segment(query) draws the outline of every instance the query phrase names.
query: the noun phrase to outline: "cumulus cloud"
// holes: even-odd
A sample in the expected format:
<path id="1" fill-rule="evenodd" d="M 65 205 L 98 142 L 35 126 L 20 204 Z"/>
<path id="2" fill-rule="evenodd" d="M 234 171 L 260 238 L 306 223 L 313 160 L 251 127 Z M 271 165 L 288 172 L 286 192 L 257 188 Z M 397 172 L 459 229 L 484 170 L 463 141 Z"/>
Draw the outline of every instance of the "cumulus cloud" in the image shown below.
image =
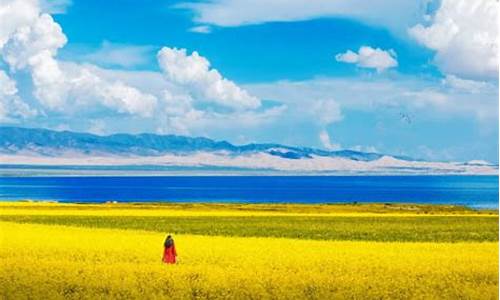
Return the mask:
<path id="1" fill-rule="evenodd" d="M 22 26 L 12 33 L 3 50 L 3 59 L 9 66 L 12 71 L 27 69 L 31 72 L 33 83 L 36 88 L 35 93 L 36 97 L 47 107 L 54 109 L 63 104 L 64 100 L 59 89 L 65 89 L 64 84 L 64 77 L 54 57 L 57 54 L 57 50 L 63 46 L 67 40 L 60 26 L 54 22 L 51 16 L 47 14 L 43 14 L 38 17 L 29 25 Z"/>
<path id="2" fill-rule="evenodd" d="M 396 54 L 394 50 L 383 50 L 379 48 L 374 48 L 367 46 L 363 46 L 359 48 L 357 53 L 350 50 L 344 53 L 340 53 L 335 56 L 336 61 L 341 62 L 355 64 L 359 67 L 376 69 L 378 73 L 390 68 L 399 66 L 396 58 Z"/>
<path id="3" fill-rule="evenodd" d="M 1 0 L 0 5 L 0 50 L 7 41 L 9 37 L 17 28 L 25 26 L 30 24 L 33 20 L 37 18 L 39 14 L 39 9 L 37 0 Z"/>
<path id="4" fill-rule="evenodd" d="M 191 91 L 194 97 L 236 109 L 254 109 L 260 106 L 260 100 L 253 96 L 249 95 L 247 91 L 239 87 L 233 82 L 225 78 L 215 69 L 211 68 L 210 63 L 205 57 L 201 56 L 195 51 L 190 55 L 187 54 L 186 49 L 182 49 L 164 47 L 158 52 L 157 56 L 160 67 L 168 80 L 175 83 L 186 87 Z"/>
<path id="5" fill-rule="evenodd" d="M 156 97 L 152 95 L 142 93 L 137 89 L 126 85 L 121 82 L 116 82 L 111 84 L 106 85 L 104 89 L 97 91 L 97 95 L 101 95 L 104 99 L 107 106 L 116 108 L 120 112 L 124 113 L 137 114 L 144 117 L 151 117 L 156 106 Z"/>
<path id="6" fill-rule="evenodd" d="M 443 0 L 439 8 L 434 15 L 429 16 L 429 22 L 417 24 L 409 29 L 409 34 L 421 44 L 437 52 L 434 58 L 435 63 L 445 74 L 452 74 L 463 78 L 480 80 L 489 79 L 494 79 L 498 77 L 498 2 L 493 0 L 477 0 L 473 1 L 461 0 Z"/>
<path id="7" fill-rule="evenodd" d="M 201 127 L 205 124 L 218 123 L 229 119 L 235 121 L 244 120 L 245 126 L 253 126 L 280 113 L 274 109 L 254 110 L 260 107 L 261 102 L 211 67 L 209 61 L 195 52 L 189 55 L 183 50 L 164 48 L 158 54 L 158 62 L 164 73 L 163 77 L 156 72 L 127 72 L 105 67 L 133 67 L 144 63 L 153 48 L 146 46 L 120 45 L 104 42 L 98 50 L 72 61 L 58 59 L 58 51 L 67 44 L 67 39 L 60 25 L 47 13 L 62 13 L 71 1 L 0 0 L 0 53 L 3 66 L 9 69 L 12 77 L 2 70 L 0 74 L 2 82 L 0 114 L 2 121 L 12 118 L 35 116 L 35 111 L 26 104 L 33 101 L 40 110 L 39 116 L 55 117 L 65 120 L 77 115 L 80 121 L 94 124 L 87 129 L 95 130 L 110 125 L 96 119 L 104 115 L 118 124 L 129 117 L 140 120 L 152 119 L 149 126 L 176 133 L 190 133 L 192 129 Z M 33 96 L 26 102 L 18 94 L 15 77 L 31 77 L 31 84 L 22 84 L 30 89 L 22 93 L 27 96 L 31 90 Z M 202 102 L 233 108 L 228 111 L 206 110 Z"/>
<path id="8" fill-rule="evenodd" d="M 41 13 L 28 24 L 22 26 L 11 32 L 2 50 L 2 57 L 13 72 L 22 71 L 28 71 L 31 75 L 34 87 L 34 95 L 47 110 L 62 111 L 76 109 L 75 104 L 86 106 L 101 105 L 114 110 L 119 113 L 136 114 L 142 116 L 150 116 L 153 112 L 156 101 L 155 97 L 118 81 L 108 81 L 98 76 L 89 66 L 74 64 L 65 65 L 56 59 L 57 51 L 66 44 L 67 40 L 59 24 L 55 22 L 49 14 Z"/>
<path id="9" fill-rule="evenodd" d="M 107 82 L 112 80 L 122 82 L 128 86 L 139 87 L 155 96 L 157 100 L 153 115 L 150 121 L 140 121 L 141 130 L 145 131 L 153 129 L 160 133 L 211 135 L 229 130 L 227 124 L 235 124 L 231 127 L 233 131 L 243 130 L 250 130 L 274 121 L 286 111 L 286 106 L 280 105 L 261 107 L 257 109 L 230 110 L 224 109 L 219 110 L 205 107 L 206 100 L 196 97 L 197 93 L 193 92 L 191 87 L 181 85 L 170 80 L 159 72 L 145 71 L 131 71 L 102 68 L 97 66 L 83 65 L 91 74 L 95 74 Z M 77 64 L 67 62 L 61 65 L 69 74 L 74 67 L 78 71 L 83 67 Z M 115 119 L 111 122 L 108 117 L 107 124 L 108 133 L 115 131 L 120 121 Z M 89 89 L 96 85 L 91 79 L 80 80 L 80 90 L 85 88 L 84 82 L 91 83 Z"/>
<path id="10" fill-rule="evenodd" d="M 128 72 L 104 68 L 91 64 L 106 60 L 109 65 L 128 67 L 141 63 L 145 52 L 150 52 L 151 48 L 118 45 L 104 42 L 99 50 L 83 59 L 86 63 L 58 60 L 58 51 L 68 42 L 60 25 L 48 14 L 42 12 L 38 2 L 28 0 L 24 2 L 9 1 L 8 5 L 0 5 L 0 14 L 15 17 L 9 24 L 19 24 L 1 31 L 1 57 L 13 75 L 17 75 L 23 73 L 31 77 L 33 100 L 36 101 L 43 113 L 49 116 L 69 117 L 78 115 L 80 120 L 92 124 L 85 130 L 101 131 L 109 125 L 96 118 L 105 115 L 108 119 L 126 114 L 142 120 L 151 119 L 149 126 L 157 127 L 160 131 L 189 134 L 194 130 L 199 132 L 205 126 L 217 127 L 219 123 L 229 122 L 238 123 L 242 127 L 252 127 L 272 119 L 279 115 L 283 110 L 275 108 L 257 110 L 261 105 L 260 99 L 252 96 L 212 68 L 208 60 L 197 53 L 187 55 L 185 50 L 165 48 L 158 53 L 158 62 L 164 74 L 152 72 Z M 2 102 L 0 110 L 2 122 L 12 117 L 34 116 L 28 105 L 17 95 L 16 82 L 2 71 Z M 202 103 L 211 103 L 231 108 L 231 111 L 204 109 Z M 10 10 L 23 8 L 26 3 L 33 10 L 27 17 Z"/>
<path id="11" fill-rule="evenodd" d="M 142 120 L 153 119 L 149 124 L 161 131 L 188 134 L 205 126 L 221 127 L 224 122 L 238 123 L 243 127 L 250 127 L 265 123 L 279 115 L 284 109 L 272 108 L 257 110 L 261 105 L 260 100 L 221 75 L 218 70 L 211 67 L 209 61 L 195 52 L 188 55 L 185 49 L 163 48 L 157 55 L 159 65 L 163 72 L 163 76 L 154 72 L 126 72 L 96 66 L 91 63 L 110 66 L 129 67 L 144 63 L 144 58 L 151 48 L 141 46 L 119 45 L 104 42 L 98 50 L 80 59 L 83 63 L 58 59 L 58 51 L 67 44 L 67 39 L 60 25 L 48 14 L 43 12 L 44 3 L 33 1 L 4 0 L 0 5 L 0 25 L 0 57 L 13 75 L 25 74 L 31 77 L 33 99 L 38 105 L 43 115 L 66 118 L 77 115 L 80 121 L 92 124 L 86 130 L 101 131 L 108 128 L 108 124 L 97 118 L 104 115 L 108 118 L 117 117 L 113 120 L 120 124 L 119 118 L 130 116 Z M 3 71 L 0 72 L 2 83 L 0 117 L 4 122 L 9 118 L 33 117 L 37 112 L 30 108 L 17 93 L 16 82 Z M 205 109 L 203 103 L 215 104 L 232 109 L 230 110 Z M 58 1 L 61 6 L 67 1 Z"/>
<path id="12" fill-rule="evenodd" d="M 25 68 L 27 66 L 34 66 L 44 60 L 51 59 L 57 54 L 57 50 L 65 45 L 67 41 L 66 37 L 62 32 L 61 27 L 54 21 L 50 15 L 46 14 L 41 14 L 31 25 L 18 28 L 10 37 L 9 42 L 5 45 L 3 58 L 9 65 L 12 69 L 17 70 Z"/>

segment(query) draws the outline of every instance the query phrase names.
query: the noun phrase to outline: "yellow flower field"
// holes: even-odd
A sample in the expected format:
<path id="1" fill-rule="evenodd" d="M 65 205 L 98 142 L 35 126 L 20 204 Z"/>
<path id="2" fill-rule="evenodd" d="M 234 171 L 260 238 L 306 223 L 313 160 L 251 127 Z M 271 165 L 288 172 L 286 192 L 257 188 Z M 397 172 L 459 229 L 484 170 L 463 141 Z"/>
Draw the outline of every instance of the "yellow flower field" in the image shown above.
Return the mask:
<path id="1" fill-rule="evenodd" d="M 154 203 L 130 204 L 124 203 L 112 204 L 84 204 L 26 201 L 24 202 L 0 202 L 0 215 L 26 215 L 101 216 L 198 216 L 294 216 L 306 215 L 311 216 L 347 216 L 366 217 L 375 216 L 379 217 L 427 215 L 440 216 L 458 215 L 477 216 L 493 215 L 498 218 L 498 211 L 490 210 L 479 211 L 467 209 L 460 206 L 400 204 L 365 204 L 361 205 L 347 204 L 338 204 L 334 205 L 322 204 L 309 205 L 297 204 L 229 204 L 215 203 L 205 204 L 201 203 L 185 204 L 166 203 L 158 204 Z"/>
<path id="2" fill-rule="evenodd" d="M 226 237 L 191 235 L 174 235 L 180 263 L 174 266 L 161 264 L 162 245 L 164 234 L 155 232 L 115 229 L 104 229 L 51 225 L 25 224 L 0 222 L 1 233 L 0 264 L 0 299 L 162 299 L 166 298 L 179 299 L 377 299 L 385 298 L 444 299 L 498 299 L 498 242 L 463 242 L 453 243 L 338 241 L 320 241 L 257 237 Z"/>

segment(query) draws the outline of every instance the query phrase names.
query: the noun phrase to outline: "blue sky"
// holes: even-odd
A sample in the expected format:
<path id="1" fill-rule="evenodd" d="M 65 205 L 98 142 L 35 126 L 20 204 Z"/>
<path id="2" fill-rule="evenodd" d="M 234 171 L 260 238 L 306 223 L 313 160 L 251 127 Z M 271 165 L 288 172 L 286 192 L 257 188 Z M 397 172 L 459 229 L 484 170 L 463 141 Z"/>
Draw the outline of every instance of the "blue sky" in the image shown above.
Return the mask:
<path id="1" fill-rule="evenodd" d="M 6 125 L 17 125 L 108 134 L 119 132 L 148 132 L 182 134 L 228 140 L 234 143 L 272 142 L 332 149 L 348 149 L 402 155 L 431 160 L 461 161 L 480 160 L 498 162 L 498 88 L 497 1 L 483 0 L 469 6 L 457 1 L 411 1 L 377 0 L 370 5 L 360 1 L 312 1 L 292 0 L 283 6 L 283 1 L 212 0 L 203 2 L 135 1 L 67 1 L 5 0 L 12 5 L 0 9 L 0 14 L 9 15 L 0 34 L 0 123 Z"/>
<path id="2" fill-rule="evenodd" d="M 60 51 L 62 57 L 71 59 L 75 52 L 99 48 L 104 41 L 125 45 L 136 45 L 151 46 L 151 54 L 148 62 L 134 67 L 138 69 L 159 69 L 153 54 L 164 46 L 182 48 L 192 51 L 197 51 L 209 59 L 214 67 L 224 72 L 224 75 L 238 82 L 254 82 L 271 81 L 283 79 L 302 80 L 318 76 L 356 76 L 359 70 L 345 64 L 331 62 L 334 54 L 350 49 L 356 49 L 365 44 L 385 49 L 393 48 L 398 54 L 399 72 L 406 73 L 418 72 L 428 74 L 436 74 L 436 69 L 425 64 L 432 58 L 432 52 L 410 40 L 402 40 L 396 37 L 386 28 L 368 25 L 346 18 L 322 18 L 292 22 L 275 22 L 237 27 L 221 28 L 214 28 L 210 34 L 201 34 L 188 31 L 195 25 L 191 20 L 193 13 L 176 7 L 172 2 L 152 1 L 145 1 L 139 6 L 133 1 L 105 2 L 99 1 L 74 1 L 65 14 L 56 15 L 55 19 L 63 28 L 69 39 L 68 45 Z M 93 20 L 83 26 L 81 20 Z"/>

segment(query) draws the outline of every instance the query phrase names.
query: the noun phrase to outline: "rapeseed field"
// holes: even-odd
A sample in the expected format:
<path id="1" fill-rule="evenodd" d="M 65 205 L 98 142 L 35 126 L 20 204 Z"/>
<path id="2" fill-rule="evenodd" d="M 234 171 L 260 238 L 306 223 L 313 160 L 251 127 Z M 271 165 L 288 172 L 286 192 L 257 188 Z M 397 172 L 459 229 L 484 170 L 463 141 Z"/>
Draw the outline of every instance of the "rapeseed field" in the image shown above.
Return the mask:
<path id="1" fill-rule="evenodd" d="M 354 228 L 349 231 L 356 237 L 356 221 L 364 220 L 356 238 L 331 233 L 320 239 L 273 234 L 247 235 L 241 232 L 241 224 L 246 219 L 236 219 L 236 229 L 217 232 L 218 228 L 229 228 L 231 222 L 222 222 L 224 227 L 217 227 L 217 223 L 232 214 L 207 217 L 184 216 L 202 224 L 195 229 L 205 228 L 209 234 L 169 231 L 169 214 L 152 216 L 148 218 L 166 218 L 160 228 L 151 225 L 127 227 L 127 220 L 132 224 L 147 220 L 147 215 L 137 219 L 127 219 L 118 226 L 112 221 L 105 223 L 106 213 L 100 213 L 89 223 L 79 221 L 76 214 L 59 216 L 50 223 L 50 214 L 41 220 L 18 209 L 18 215 L 0 213 L 0 287 L 0 299 L 276 299 L 498 299 L 498 239 L 488 235 L 480 235 L 479 231 L 498 232 L 498 216 L 476 216 L 462 224 L 459 219 L 448 222 L 445 216 L 431 216 L 437 219 L 423 229 L 417 230 L 419 222 L 412 219 L 393 219 L 393 227 L 400 221 L 404 229 L 399 240 L 382 240 L 374 233 L 365 229 L 375 216 L 361 216 L 356 220 L 356 213 L 339 225 L 332 220 L 340 216 L 323 216 L 328 223 L 319 225 L 311 221 L 328 233 L 328 226 L 347 228 L 346 221 Z M 161 264 L 162 244 L 167 233 L 174 234 L 179 261 L 176 265 Z M 268 222 L 284 232 L 299 230 L 309 231 L 307 219 L 296 220 L 297 216 L 267 216 L 290 219 L 286 222 L 299 225 L 287 228 L 284 220 L 270 218 Z M 444 232 L 466 227 L 470 229 L 462 237 L 452 241 Z M 253 216 L 248 216 L 249 227 L 255 227 Z M 417 238 L 410 238 L 413 224 Z M 179 220 L 175 219 L 177 226 L 186 225 Z M 424 240 L 418 235 L 428 235 Z M 413 215 L 409 218 L 425 217 Z"/>

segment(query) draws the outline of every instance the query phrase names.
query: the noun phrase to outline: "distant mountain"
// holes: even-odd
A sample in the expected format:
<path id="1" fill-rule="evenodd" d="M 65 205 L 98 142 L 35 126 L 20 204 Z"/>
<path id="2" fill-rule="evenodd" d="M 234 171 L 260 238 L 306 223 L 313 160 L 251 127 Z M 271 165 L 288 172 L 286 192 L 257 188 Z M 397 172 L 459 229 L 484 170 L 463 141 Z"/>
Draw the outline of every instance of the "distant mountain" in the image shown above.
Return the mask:
<path id="1" fill-rule="evenodd" d="M 207 138 L 172 135 L 140 134 L 116 134 L 104 136 L 66 131 L 61 132 L 43 129 L 12 127 L 0 127 L 0 164 L 7 168 L 23 165 L 38 166 L 68 166 L 87 169 L 91 166 L 101 169 L 161 170 L 175 168 L 222 170 L 254 170 L 302 173 L 341 174 L 497 174 L 499 166 L 476 160 L 467 163 L 455 162 L 430 162 L 413 160 L 409 158 L 348 150 L 330 151 L 305 147 L 295 147 L 277 144 L 260 144 L 234 145 L 225 141 L 215 141 Z"/>
<path id="2" fill-rule="evenodd" d="M 45 129 L 13 127 L 0 127 L 0 153 L 10 154 L 23 153 L 36 154 L 46 156 L 57 156 L 68 152 L 86 154 L 104 154 L 128 156 L 158 156 L 168 154 L 187 154 L 199 152 L 224 152 L 235 155 L 255 153 L 266 153 L 271 155 L 289 159 L 295 159 L 310 158 L 314 155 L 328 157 L 341 157 L 363 161 L 368 161 L 379 159 L 382 155 L 375 153 L 367 153 L 349 150 L 335 151 L 328 151 L 304 147 L 294 147 L 277 144 L 250 144 L 237 146 L 225 141 L 216 141 L 201 137 L 190 137 L 174 135 L 161 135 L 145 133 L 136 135 L 130 134 L 116 134 L 105 136 L 99 136 L 94 134 L 65 131 L 54 131 Z"/>

